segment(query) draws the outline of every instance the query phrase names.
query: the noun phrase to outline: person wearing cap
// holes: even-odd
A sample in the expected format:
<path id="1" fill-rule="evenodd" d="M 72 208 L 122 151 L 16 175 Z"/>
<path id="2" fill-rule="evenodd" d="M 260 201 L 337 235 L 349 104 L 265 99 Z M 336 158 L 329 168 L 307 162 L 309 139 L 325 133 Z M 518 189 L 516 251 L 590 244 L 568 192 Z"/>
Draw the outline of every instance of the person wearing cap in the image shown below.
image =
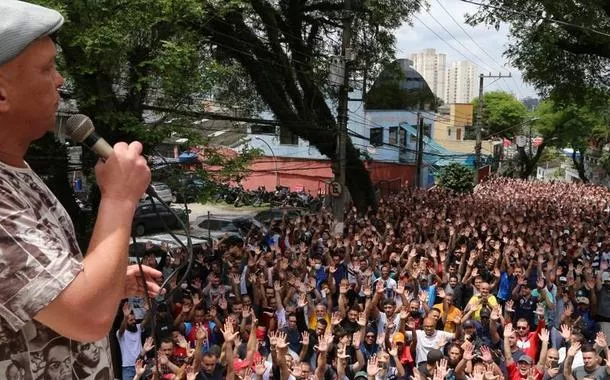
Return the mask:
<path id="1" fill-rule="evenodd" d="M 2 284 L 0 318 L 16 332 L 23 332 L 23 338 L 37 336 L 43 325 L 70 339 L 85 342 L 106 340 L 121 299 L 144 294 L 137 266 L 128 266 L 128 249 L 133 217 L 137 204 L 150 182 L 150 173 L 139 142 L 115 144 L 112 156 L 95 166 L 96 179 L 101 192 L 101 201 L 88 251 L 84 259 L 79 249 L 70 217 L 57 199 L 23 159 L 31 143 L 54 129 L 60 97 L 58 89 L 65 83 L 55 66 L 57 51 L 52 37 L 62 26 L 64 19 L 57 11 L 17 0 L 2 0 L 0 5 L 0 185 L 3 193 L 1 206 L 0 255 L 3 269 L 0 278 Z M 157 296 L 160 290 L 156 280 L 161 278 L 161 273 L 148 267 L 143 267 L 151 296 Z M 33 378 L 33 363 L 25 360 L 27 378 Z M 26 352 L 13 352 L 26 358 L 34 358 Z M 50 339 L 58 336 L 54 333 L 45 335 Z M 99 346 L 106 346 L 108 342 L 100 342 Z"/>
<path id="2" fill-rule="evenodd" d="M 509 340 L 514 332 L 511 323 L 510 323 L 505 326 L 504 333 L 504 343 L 503 345 L 505 361 L 507 367 L 509 380 L 513 380 L 530 379 L 531 376 L 536 380 L 542 380 L 544 372 L 549 341 L 549 332 L 545 329 L 540 332 L 541 345 L 540 358 L 539 362 L 535 366 L 534 363 L 533 356 L 526 354 L 521 355 L 516 362 L 513 358 L 513 354 L 510 345 Z"/>

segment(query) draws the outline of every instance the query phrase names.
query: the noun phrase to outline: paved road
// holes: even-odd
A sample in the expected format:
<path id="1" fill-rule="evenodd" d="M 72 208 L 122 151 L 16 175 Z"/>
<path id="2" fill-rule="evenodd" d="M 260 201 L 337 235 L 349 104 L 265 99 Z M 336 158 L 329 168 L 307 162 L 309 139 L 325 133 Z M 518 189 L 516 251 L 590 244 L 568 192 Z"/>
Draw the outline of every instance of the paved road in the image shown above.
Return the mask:
<path id="1" fill-rule="evenodd" d="M 212 203 L 202 204 L 196 203 L 192 203 L 187 205 L 191 211 L 189 218 L 192 223 L 198 216 L 208 215 L 208 211 L 213 216 L 254 216 L 258 212 L 266 208 L 244 207 L 235 208 L 231 205 L 220 203 L 216 204 Z"/>

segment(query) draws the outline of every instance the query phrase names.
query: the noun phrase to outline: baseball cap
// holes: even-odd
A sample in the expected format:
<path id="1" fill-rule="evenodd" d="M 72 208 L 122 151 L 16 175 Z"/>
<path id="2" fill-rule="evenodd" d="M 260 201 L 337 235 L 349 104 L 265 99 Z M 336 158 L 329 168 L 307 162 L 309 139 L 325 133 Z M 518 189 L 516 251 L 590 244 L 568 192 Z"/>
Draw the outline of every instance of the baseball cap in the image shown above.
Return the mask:
<path id="1" fill-rule="evenodd" d="M 398 332 L 393 335 L 392 339 L 394 343 L 405 343 L 405 337 L 403 333 L 399 332 Z"/>
<path id="2" fill-rule="evenodd" d="M 518 362 L 525 362 L 531 365 L 533 362 L 532 358 L 529 356 L 525 354 L 524 354 L 519 357 Z"/>
<path id="3" fill-rule="evenodd" d="M 367 372 L 365 371 L 360 371 L 356 373 L 354 377 L 354 380 L 361 378 L 367 379 L 368 377 Z"/>
<path id="4" fill-rule="evenodd" d="M 583 297 L 576 297 L 576 302 L 580 304 L 580 303 L 588 305 L 589 303 L 589 299 L 587 297 L 581 296 Z"/>
<path id="5" fill-rule="evenodd" d="M 29 44 L 42 37 L 55 33 L 64 24 L 64 18 L 60 13 L 54 10 L 22 1 L 14 0 L 2 0 L 0 3 L 0 24 L 0 66 L 17 57 Z"/>
<path id="6" fill-rule="evenodd" d="M 474 322 L 472 320 L 468 320 L 464 322 L 462 326 L 465 328 L 468 328 L 475 327 Z"/>
<path id="7" fill-rule="evenodd" d="M 427 355 L 427 361 L 430 365 L 431 364 L 440 360 L 441 360 L 444 356 L 440 350 L 436 349 L 433 349 L 429 351 Z"/>
<path id="8" fill-rule="evenodd" d="M 239 371 L 249 367 L 250 363 L 250 361 L 248 360 L 244 360 L 238 359 L 233 362 L 234 371 Z"/>
<path id="9" fill-rule="evenodd" d="M 491 311 L 487 308 L 482 308 L 480 311 L 480 317 L 483 318 L 489 318 L 491 314 Z"/>

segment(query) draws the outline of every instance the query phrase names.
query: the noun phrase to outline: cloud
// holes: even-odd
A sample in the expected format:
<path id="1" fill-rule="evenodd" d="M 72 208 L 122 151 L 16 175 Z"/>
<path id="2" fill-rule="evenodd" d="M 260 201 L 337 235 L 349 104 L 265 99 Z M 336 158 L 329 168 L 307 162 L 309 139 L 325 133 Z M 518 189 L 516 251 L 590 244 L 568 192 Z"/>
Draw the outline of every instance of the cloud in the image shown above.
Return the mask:
<path id="1" fill-rule="evenodd" d="M 492 80 L 488 80 L 485 91 L 500 90 L 512 92 L 518 97 L 537 96 L 535 89 L 523 82 L 522 75 L 517 69 L 513 68 L 503 54 L 508 44 L 509 30 L 508 25 L 501 25 L 499 30 L 482 25 L 473 27 L 465 23 L 465 14 L 476 12 L 477 6 L 458 0 L 430 0 L 430 6 L 429 12 L 423 11 L 416 15 L 412 26 L 405 24 L 396 31 L 397 47 L 397 57 L 406 58 L 411 53 L 418 52 L 426 48 L 435 48 L 438 52 L 446 54 L 448 63 L 466 59 L 476 64 L 479 68 L 479 72 L 496 74 L 500 71 L 504 74 L 511 73 L 513 78 L 499 80 L 491 85 Z"/>

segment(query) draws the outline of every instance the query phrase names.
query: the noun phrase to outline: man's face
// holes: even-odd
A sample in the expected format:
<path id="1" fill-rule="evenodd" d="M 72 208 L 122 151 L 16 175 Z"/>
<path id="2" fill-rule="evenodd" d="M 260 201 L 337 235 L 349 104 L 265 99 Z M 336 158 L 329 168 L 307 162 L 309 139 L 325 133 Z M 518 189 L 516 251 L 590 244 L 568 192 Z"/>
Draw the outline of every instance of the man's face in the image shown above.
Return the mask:
<path id="1" fill-rule="evenodd" d="M 598 365 L 597 358 L 594 352 L 583 352 L 582 354 L 583 358 L 584 366 L 586 370 L 594 370 L 597 366 Z"/>
<path id="2" fill-rule="evenodd" d="M 172 355 L 173 351 L 173 343 L 169 342 L 163 342 L 160 347 L 160 351 L 169 358 Z"/>
<path id="3" fill-rule="evenodd" d="M 382 277 L 383 279 L 387 279 L 389 276 L 390 271 L 389 267 L 385 266 L 383 266 L 381 271 Z"/>
<path id="4" fill-rule="evenodd" d="M 98 364 L 100 360 L 100 349 L 96 344 L 92 343 L 78 343 L 78 349 L 79 355 L 78 353 L 77 361 L 91 368 L 95 368 Z"/>
<path id="5" fill-rule="evenodd" d="M 427 320 L 425 320 L 423 326 L 424 331 L 427 336 L 431 336 L 434 335 L 435 329 L 435 322 L 431 319 Z"/>
<path id="6" fill-rule="evenodd" d="M 40 138 L 47 132 L 53 130 L 55 126 L 55 116 L 59 103 L 59 95 L 58 90 L 64 83 L 62 76 L 57 72 L 55 64 L 56 49 L 55 45 L 50 37 L 44 37 L 32 43 L 15 58 L 0 67 L 0 118 L 6 117 L 6 121 L 15 120 L 25 126 L 18 131 L 24 142 L 27 143 Z"/>
<path id="7" fill-rule="evenodd" d="M 349 310 L 347 316 L 348 314 L 348 320 L 353 323 L 357 322 L 359 315 L 359 313 L 355 310 Z"/>
<path id="8" fill-rule="evenodd" d="M 519 372 L 521 376 L 527 376 L 529 371 L 531 367 L 531 365 L 524 361 L 519 361 L 517 365 L 518 365 Z"/>
<path id="9" fill-rule="evenodd" d="M 386 304 L 384 307 L 384 311 L 387 316 L 391 317 L 394 313 L 395 309 L 395 305 L 391 304 Z"/>
<path id="10" fill-rule="evenodd" d="M 215 288 L 217 288 L 220 284 L 220 278 L 218 276 L 214 275 L 211 278 L 211 285 Z"/>
<path id="11" fill-rule="evenodd" d="M 316 334 L 317 336 L 321 336 L 325 333 L 327 326 L 327 325 L 320 323 L 318 323 L 316 327 Z"/>
<path id="12" fill-rule="evenodd" d="M 458 363 L 461 357 L 460 349 L 457 347 L 453 346 L 449 351 L 449 359 L 451 363 Z"/>
<path id="13" fill-rule="evenodd" d="M 287 321 L 288 323 L 288 328 L 293 329 L 293 330 L 297 328 L 297 320 L 296 316 L 290 316 Z"/>
<path id="14" fill-rule="evenodd" d="M 251 307 L 252 305 L 252 301 L 249 296 L 245 296 L 242 298 L 243 306 L 246 307 Z"/>
<path id="15" fill-rule="evenodd" d="M 193 322 L 196 323 L 204 323 L 206 320 L 206 315 L 205 311 L 201 310 L 195 310 L 193 317 Z"/>
<path id="16" fill-rule="evenodd" d="M 439 311 L 434 309 L 430 311 L 430 317 L 437 321 L 440 319 L 441 315 Z"/>
<path id="17" fill-rule="evenodd" d="M 517 323 L 516 330 L 519 337 L 526 337 L 529 333 L 529 325 L 527 322 L 523 321 L 520 321 Z"/>
<path id="18" fill-rule="evenodd" d="M 243 308 L 243 304 L 241 303 L 234 303 L 233 306 L 233 312 L 239 315 L 241 315 Z"/>
<path id="19" fill-rule="evenodd" d="M 326 316 L 326 307 L 323 305 L 318 305 L 315 307 L 316 315 L 316 316 L 318 319 L 323 318 Z"/>
<path id="20" fill-rule="evenodd" d="M 419 312 L 419 302 L 415 301 L 411 301 L 409 304 L 409 311 L 412 313 Z"/>
<path id="21" fill-rule="evenodd" d="M 45 372 L 48 378 L 52 380 L 72 380 L 72 365 L 71 352 L 67 346 L 55 346 L 49 350 Z"/>
<path id="22" fill-rule="evenodd" d="M 202 363 L 203 371 L 208 374 L 212 374 L 214 372 L 216 365 L 217 361 L 215 357 L 213 356 L 207 356 L 207 355 L 203 357 Z M 230 365 L 232 365 L 231 362 Z"/>
<path id="23" fill-rule="evenodd" d="M 487 297 L 489 294 L 489 284 L 485 283 L 480 283 L 479 288 L 480 293 L 482 297 Z"/>

